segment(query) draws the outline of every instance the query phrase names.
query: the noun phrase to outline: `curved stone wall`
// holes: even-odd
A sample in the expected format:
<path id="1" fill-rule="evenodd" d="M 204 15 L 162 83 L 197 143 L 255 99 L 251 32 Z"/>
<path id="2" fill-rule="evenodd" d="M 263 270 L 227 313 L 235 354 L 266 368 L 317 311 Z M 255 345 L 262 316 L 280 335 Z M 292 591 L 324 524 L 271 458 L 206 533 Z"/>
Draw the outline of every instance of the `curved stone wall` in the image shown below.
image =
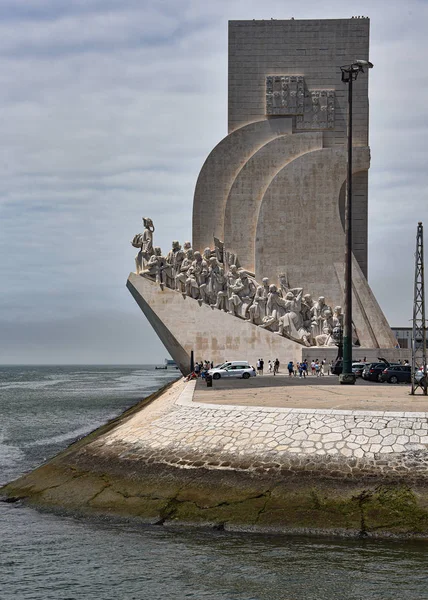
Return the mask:
<path id="1" fill-rule="evenodd" d="M 314 297 L 327 294 L 332 305 L 342 305 L 343 298 L 333 266 L 334 262 L 342 262 L 344 254 L 344 233 L 339 214 L 339 200 L 340 190 L 346 175 L 346 165 L 347 155 L 344 149 L 323 149 L 316 150 L 296 159 L 282 169 L 276 176 L 266 191 L 260 209 L 255 244 L 256 266 L 256 279 L 266 272 L 287 272 L 291 286 L 296 287 L 303 279 L 306 289 L 310 290 Z M 367 148 L 359 148 L 354 151 L 354 171 L 360 171 L 369 166 L 369 152 Z"/>
<path id="2" fill-rule="evenodd" d="M 206 247 L 211 247 L 213 242 L 213 235 L 222 240 L 224 239 L 224 228 L 225 208 L 228 195 L 237 174 L 252 154 L 269 141 L 287 133 L 291 133 L 291 119 L 287 118 L 257 121 L 244 126 L 226 137 L 211 151 L 202 168 L 197 181 L 194 195 L 193 210 L 193 249 L 201 251 Z"/>
<path id="3" fill-rule="evenodd" d="M 238 255 L 241 266 L 255 273 L 255 247 L 256 231 L 260 206 L 265 192 L 272 180 L 282 168 L 296 158 L 314 150 L 321 149 L 323 144 L 322 131 L 282 136 L 265 144 L 246 162 L 235 179 L 228 195 L 225 214 L 224 237 L 225 248 Z M 267 272 L 265 276 L 273 277 L 272 273 Z"/>

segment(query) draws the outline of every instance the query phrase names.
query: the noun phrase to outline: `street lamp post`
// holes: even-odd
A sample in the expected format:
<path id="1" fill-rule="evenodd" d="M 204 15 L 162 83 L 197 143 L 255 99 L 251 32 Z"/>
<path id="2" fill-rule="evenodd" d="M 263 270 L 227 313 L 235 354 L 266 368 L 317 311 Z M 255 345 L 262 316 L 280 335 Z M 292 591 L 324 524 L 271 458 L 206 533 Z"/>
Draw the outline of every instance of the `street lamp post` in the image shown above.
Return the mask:
<path id="1" fill-rule="evenodd" d="M 341 67 L 342 77 L 342 82 L 348 83 L 348 103 L 347 160 L 347 186 L 345 220 L 345 262 L 344 305 L 343 348 L 343 360 L 342 373 L 339 377 L 340 384 L 349 384 L 351 385 L 355 383 L 355 375 L 352 371 L 352 339 L 353 335 L 352 318 L 352 150 L 353 146 L 352 139 L 352 114 L 353 82 L 357 79 L 359 72 L 364 72 L 364 68 L 372 68 L 373 64 L 364 60 L 356 60 L 354 63 Z"/>

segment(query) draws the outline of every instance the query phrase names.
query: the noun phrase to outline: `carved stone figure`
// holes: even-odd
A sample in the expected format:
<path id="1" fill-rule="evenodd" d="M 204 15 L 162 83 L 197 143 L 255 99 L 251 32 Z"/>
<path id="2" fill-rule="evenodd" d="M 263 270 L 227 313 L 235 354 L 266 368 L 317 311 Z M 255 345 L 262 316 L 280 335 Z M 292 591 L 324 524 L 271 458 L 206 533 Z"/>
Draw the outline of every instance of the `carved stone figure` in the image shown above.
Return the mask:
<path id="1" fill-rule="evenodd" d="M 284 299 L 288 291 L 290 291 L 290 288 L 287 275 L 285 273 L 281 273 L 278 277 L 280 285 L 280 289 L 279 293 Z"/>
<path id="2" fill-rule="evenodd" d="M 163 280 L 163 270 L 165 266 L 166 262 L 165 257 L 162 256 L 161 247 L 154 247 L 154 254 L 150 258 L 145 269 L 140 272 L 140 275 L 148 276 L 155 279 L 156 282 L 160 284 Z"/>
<path id="3" fill-rule="evenodd" d="M 142 218 L 145 228 L 143 232 L 135 235 L 131 243 L 133 247 L 140 248 L 140 250 L 135 258 L 136 268 L 136 273 L 139 274 L 146 266 L 150 258 L 154 254 L 153 245 L 153 233 L 155 230 L 152 220 L 150 218 L 144 217 Z"/>
<path id="4" fill-rule="evenodd" d="M 210 302 L 210 304 L 215 306 L 218 308 L 224 308 L 221 302 L 218 304 L 218 299 L 223 297 L 223 292 L 225 292 L 225 288 L 226 282 L 223 269 L 218 263 L 216 257 L 210 257 L 210 267 L 209 271 L 207 287 L 206 292 Z"/>
<path id="5" fill-rule="evenodd" d="M 312 310 L 314 303 L 310 294 L 304 294 L 301 305 L 301 309 L 304 325 L 308 330 L 311 330 L 312 316 Z"/>
<path id="6" fill-rule="evenodd" d="M 214 236 L 215 255 L 219 263 L 223 263 L 224 261 L 224 243 L 220 240 Z"/>
<path id="7" fill-rule="evenodd" d="M 206 291 L 209 270 L 209 266 L 206 260 L 203 259 L 201 254 L 199 251 L 195 251 L 192 266 L 197 284 L 199 289 L 199 299 L 204 302 L 209 303 L 209 300 L 207 296 Z"/>
<path id="8" fill-rule="evenodd" d="M 243 270 L 242 270 L 237 273 L 238 276 L 233 283 L 228 284 L 229 298 L 228 313 L 235 315 L 245 317 L 256 291 L 256 287 L 252 280 L 250 280 L 247 273 Z"/>
<path id="9" fill-rule="evenodd" d="M 329 309 L 324 312 L 324 318 L 322 324 L 322 329 L 323 333 L 316 336 L 315 338 L 317 346 L 332 346 L 337 345 L 333 335 L 334 325 L 334 321 L 332 313 L 330 309 Z"/>
<path id="10" fill-rule="evenodd" d="M 210 264 L 210 260 L 213 255 L 211 249 L 207 247 L 207 248 L 204 249 L 203 253 L 203 257 L 205 261 L 206 261 L 208 265 Z"/>
<path id="11" fill-rule="evenodd" d="M 267 299 L 264 295 L 264 290 L 263 286 L 257 286 L 256 292 L 252 303 L 249 307 L 248 311 L 249 315 L 248 321 L 254 324 L 259 325 L 262 323 L 263 319 L 266 315 L 266 305 Z"/>
<path id="12" fill-rule="evenodd" d="M 286 314 L 279 319 L 279 325 L 278 332 L 281 336 L 285 334 L 295 339 L 301 339 L 306 346 L 310 346 L 311 331 L 305 326 L 302 311 L 302 298 L 303 292 L 302 288 L 295 289 L 297 290 L 287 292 L 285 299 L 284 306 Z"/>
<path id="13" fill-rule="evenodd" d="M 323 322 L 325 318 L 325 314 L 328 310 L 331 316 L 332 312 L 331 307 L 325 303 L 325 297 L 321 296 L 314 304 L 311 311 L 312 315 L 312 329 L 314 339 L 318 335 L 323 334 Z"/>
<path id="14" fill-rule="evenodd" d="M 189 296 L 194 299 L 199 299 L 200 295 L 200 290 L 195 271 L 195 269 L 192 265 L 187 272 L 187 278 L 185 284 L 185 293 Z"/>
<path id="15" fill-rule="evenodd" d="M 186 289 L 187 273 L 189 269 L 192 265 L 194 256 L 192 248 L 189 246 L 185 252 L 185 257 L 182 261 L 179 267 L 179 271 L 175 277 L 175 285 L 177 290 L 183 293 L 186 293 Z"/>
<path id="16" fill-rule="evenodd" d="M 179 275 L 181 263 L 184 259 L 184 254 L 178 241 L 172 241 L 172 248 L 169 252 L 166 258 L 167 267 L 165 269 L 165 281 L 167 286 L 175 290 L 175 278 L 178 273 Z"/>
<path id="17" fill-rule="evenodd" d="M 333 314 L 333 326 L 343 328 L 343 322 L 344 316 L 342 312 L 342 307 L 337 305 L 334 309 Z"/>
<path id="18" fill-rule="evenodd" d="M 285 314 L 285 301 L 280 295 L 276 286 L 273 284 L 269 286 L 269 292 L 266 307 L 266 316 L 263 320 L 261 327 L 265 328 L 269 328 L 273 330 L 277 330 L 278 328 L 279 319 Z"/>

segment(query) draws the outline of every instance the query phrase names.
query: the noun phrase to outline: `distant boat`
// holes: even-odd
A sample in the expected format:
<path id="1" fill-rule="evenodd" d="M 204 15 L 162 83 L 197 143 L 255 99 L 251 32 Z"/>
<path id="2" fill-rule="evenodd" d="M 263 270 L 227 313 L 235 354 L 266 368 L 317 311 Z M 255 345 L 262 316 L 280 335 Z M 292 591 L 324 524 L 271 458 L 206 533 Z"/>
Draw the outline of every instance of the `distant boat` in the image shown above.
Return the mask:
<path id="1" fill-rule="evenodd" d="M 169 367 L 178 369 L 178 367 L 175 361 L 170 359 L 165 359 L 165 367 L 163 368 L 167 369 Z"/>
<path id="2" fill-rule="evenodd" d="M 158 370 L 167 370 L 169 366 L 169 368 L 173 368 L 178 369 L 178 367 L 175 361 L 170 359 L 165 359 L 164 364 L 165 362 L 164 366 L 155 366 L 155 369 Z"/>

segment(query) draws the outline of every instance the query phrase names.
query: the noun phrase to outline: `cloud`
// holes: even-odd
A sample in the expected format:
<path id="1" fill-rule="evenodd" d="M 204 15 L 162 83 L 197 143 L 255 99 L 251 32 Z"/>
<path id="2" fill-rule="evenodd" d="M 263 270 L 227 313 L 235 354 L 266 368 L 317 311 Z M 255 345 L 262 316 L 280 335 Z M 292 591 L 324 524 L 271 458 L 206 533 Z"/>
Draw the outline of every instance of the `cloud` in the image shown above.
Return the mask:
<path id="1" fill-rule="evenodd" d="M 25 330 L 34 350 L 41 339 L 39 357 L 51 358 L 61 352 L 56 330 L 79 330 L 79 336 L 71 336 L 64 357 L 75 363 L 86 343 L 85 359 L 97 363 L 97 351 L 108 359 L 102 327 L 114 313 L 123 315 L 124 323 L 138 311 L 124 285 L 128 271 L 132 269 L 135 251 L 128 242 L 141 227 L 141 215 L 150 215 L 156 223 L 156 243 L 167 250 L 172 239 L 190 239 L 193 192 L 199 170 L 210 151 L 227 132 L 227 20 L 262 18 L 342 18 L 357 13 L 371 16 L 371 58 L 376 65 L 370 76 L 370 92 L 372 167 L 370 172 L 369 245 L 370 283 L 392 325 L 406 325 L 411 316 L 414 246 L 417 221 L 426 219 L 427 159 L 426 141 L 428 124 L 425 105 L 428 83 L 425 73 L 427 2 L 412 0 L 404 5 L 397 1 L 345 3 L 334 0 L 320 12 L 319 2 L 310 1 L 301 6 L 277 0 L 218 0 L 209 4 L 198 0 L 73 0 L 0 0 L 0 124 L 2 135 L 0 154 L 0 279 L 2 286 L 0 320 L 18 329 L 15 343 L 10 329 L 7 341 L 13 345 L 13 361 L 28 360 Z M 126 337 L 119 334 L 120 318 L 115 318 L 116 343 L 110 358 L 118 362 L 120 351 L 129 360 L 140 347 L 140 341 L 125 324 Z M 150 338 L 157 361 L 164 358 L 164 350 Z M 95 330 L 89 325 L 97 314 Z M 49 338 L 56 353 L 49 350 Z"/>

